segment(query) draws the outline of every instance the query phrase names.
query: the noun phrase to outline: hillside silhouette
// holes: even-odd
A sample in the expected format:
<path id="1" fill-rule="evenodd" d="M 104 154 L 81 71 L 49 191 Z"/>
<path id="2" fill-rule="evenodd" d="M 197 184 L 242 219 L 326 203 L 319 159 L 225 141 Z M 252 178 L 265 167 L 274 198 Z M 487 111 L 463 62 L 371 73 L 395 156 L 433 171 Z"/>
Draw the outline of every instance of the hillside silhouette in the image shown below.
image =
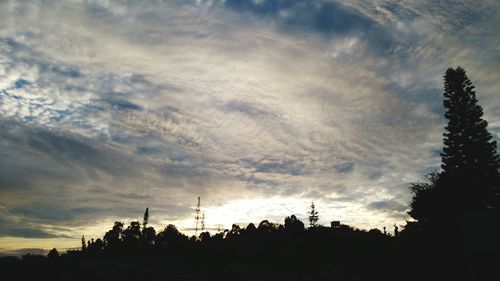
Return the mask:
<path id="1" fill-rule="evenodd" d="M 54 248 L 46 256 L 26 255 L 21 258 L 5 257 L 0 259 L 0 267 L 4 280 L 136 280 L 499 280 L 500 244 L 500 158 L 497 152 L 497 145 L 489 131 L 472 85 L 462 67 L 448 69 L 444 77 L 444 97 L 445 117 L 448 122 L 444 133 L 441 170 L 425 175 L 423 181 L 411 184 L 410 189 L 414 193 L 409 214 L 413 219 L 401 228 L 395 225 L 392 231 L 373 229 L 365 231 L 335 221 L 328 226 L 318 225 L 318 213 L 312 203 L 308 227 L 294 215 L 287 216 L 282 223 L 274 223 L 267 220 L 245 226 L 233 224 L 231 228 L 215 233 L 203 231 L 197 236 L 186 236 L 171 224 L 158 231 L 149 225 L 149 208 L 144 214 L 143 221 L 132 221 L 127 225 L 116 221 L 102 238 L 86 240 L 83 236 L 81 248 L 61 254 Z"/>

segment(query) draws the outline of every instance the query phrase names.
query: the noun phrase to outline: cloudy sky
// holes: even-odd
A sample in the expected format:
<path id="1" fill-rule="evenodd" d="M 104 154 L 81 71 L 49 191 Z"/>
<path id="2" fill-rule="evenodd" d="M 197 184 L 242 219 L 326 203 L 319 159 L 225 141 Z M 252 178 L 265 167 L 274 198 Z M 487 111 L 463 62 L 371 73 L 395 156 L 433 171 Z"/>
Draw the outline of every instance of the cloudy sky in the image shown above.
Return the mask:
<path id="1" fill-rule="evenodd" d="M 304 221 L 311 201 L 315 202 L 323 225 L 335 220 L 365 229 L 405 223 L 410 196 L 408 185 L 439 165 L 443 128 L 442 77 L 447 67 L 464 66 L 475 86 L 491 132 L 500 139 L 500 3 L 496 1 L 445 1 L 347 0 L 343 1 L 257 0 L 173 0 L 125 1 L 97 0 L 39 1 L 0 1 L 0 221 L 0 252 L 31 248 L 78 247 L 80 236 L 99 237 L 116 221 L 140 220 L 146 207 L 150 208 L 151 222 L 158 230 L 171 222 L 182 228 L 194 227 L 194 209 L 197 196 L 201 196 L 208 227 L 229 227 L 234 222 L 244 224 L 268 219 L 280 223 L 286 215 L 295 214 Z"/>

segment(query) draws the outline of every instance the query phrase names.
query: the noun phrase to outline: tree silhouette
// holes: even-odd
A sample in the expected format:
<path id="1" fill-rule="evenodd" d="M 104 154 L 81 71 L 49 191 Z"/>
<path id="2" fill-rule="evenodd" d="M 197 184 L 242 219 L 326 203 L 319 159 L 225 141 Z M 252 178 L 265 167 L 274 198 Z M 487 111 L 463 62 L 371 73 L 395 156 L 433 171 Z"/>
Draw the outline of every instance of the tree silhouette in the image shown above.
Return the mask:
<path id="1" fill-rule="evenodd" d="M 309 216 L 310 227 L 315 227 L 317 226 L 317 222 L 319 218 L 318 213 L 315 209 L 314 201 L 313 203 L 312 201 L 310 209 Z"/>
<path id="2" fill-rule="evenodd" d="M 444 77 L 444 107 L 446 108 L 445 117 L 448 121 L 444 135 L 444 148 L 441 154 L 442 160 L 441 173 L 434 172 L 428 175 L 425 181 L 413 184 L 410 188 L 414 194 L 413 200 L 411 204 L 412 209 L 409 213 L 419 224 L 408 227 L 414 229 L 438 228 L 457 229 L 465 227 L 463 224 L 475 219 L 482 218 L 500 210 L 500 196 L 499 177 L 500 159 L 496 151 L 496 143 L 487 129 L 487 122 L 482 119 L 483 111 L 477 103 L 474 87 L 462 67 L 449 68 Z"/>
<path id="3" fill-rule="evenodd" d="M 148 208 L 146 208 L 143 219 L 143 228 L 144 230 L 147 226 L 149 218 L 149 212 Z"/>
<path id="4" fill-rule="evenodd" d="M 86 252 L 87 248 L 85 238 L 83 234 L 81 240 L 82 245 L 81 250 L 82 252 Z"/>
<path id="5" fill-rule="evenodd" d="M 208 241 L 209 241 L 211 237 L 209 232 L 207 231 L 203 231 L 205 232 L 200 233 L 199 238 L 199 240 L 203 242 Z"/>
<path id="6" fill-rule="evenodd" d="M 92 245 L 92 251 L 94 254 L 98 254 L 101 253 L 104 248 L 104 243 L 102 239 L 99 238 L 95 240 L 95 241 Z"/>
<path id="7" fill-rule="evenodd" d="M 411 217 L 418 221 L 418 228 L 425 228 L 432 216 L 438 212 L 441 204 L 438 199 L 436 195 L 436 189 L 437 183 L 440 177 L 440 173 L 436 171 L 432 171 L 421 181 L 411 184 L 410 189 L 413 192 L 414 196 L 410 205 L 411 209 L 408 213 Z M 412 227 L 417 227 L 417 225 L 413 224 Z M 386 231 L 384 226 L 384 228 L 384 234 Z"/>
<path id="8" fill-rule="evenodd" d="M 461 202 L 456 202 L 469 210 L 477 211 L 486 208 L 490 209 L 499 208 L 499 177 L 500 159 L 496 151 L 496 142 L 492 140 L 492 136 L 487 130 L 487 122 L 482 119 L 483 111 L 477 103 L 474 87 L 467 76 L 463 68 L 458 67 L 454 69 L 450 68 L 446 71 L 445 79 L 444 106 L 447 110 L 445 116 L 448 122 L 444 136 L 444 146 L 442 155 L 442 177 L 446 187 L 453 188 Z"/>
<path id="9" fill-rule="evenodd" d="M 252 234 L 256 232 L 257 230 L 257 229 L 253 223 L 249 223 L 245 229 L 245 232 L 248 233 Z"/>
<path id="10" fill-rule="evenodd" d="M 284 223 L 284 229 L 289 233 L 299 233 L 303 231 L 304 231 L 304 223 L 298 219 L 297 219 L 295 215 L 291 215 L 291 216 L 285 218 Z"/>
<path id="11" fill-rule="evenodd" d="M 267 220 L 264 220 L 260 222 L 257 228 L 258 232 L 262 234 L 266 234 L 271 233 L 277 230 L 277 226 L 273 223 L 272 223 Z"/>
<path id="12" fill-rule="evenodd" d="M 239 225 L 235 224 L 233 224 L 231 230 L 230 229 L 226 236 L 228 238 L 234 238 L 238 237 L 241 233 L 241 229 Z"/>
<path id="13" fill-rule="evenodd" d="M 154 228 L 153 227 L 149 227 L 147 226 L 149 221 L 149 208 L 146 208 L 143 219 L 141 234 L 140 239 L 141 245 L 146 246 L 150 246 L 154 244 L 156 232 Z"/>
<path id="14" fill-rule="evenodd" d="M 59 257 L 59 253 L 56 248 L 51 249 L 48 253 L 48 255 L 47 255 L 49 259 L 55 259 Z"/>
<path id="15" fill-rule="evenodd" d="M 496 175 L 499 167 L 499 158 L 496 152 L 496 142 L 492 140 L 492 136 L 487 130 L 487 122 L 482 119 L 483 112 L 481 107 L 477 103 L 474 87 L 467 76 L 463 68 L 459 67 L 456 69 L 449 68 L 444 78 L 445 79 L 444 106 L 447 110 L 445 116 L 448 120 L 447 131 L 444 135 L 444 147 L 442 155 L 442 166 L 444 173 L 449 174 L 463 173 L 464 172 L 469 173 L 473 172 L 486 176 Z"/>
<path id="16" fill-rule="evenodd" d="M 175 225 L 169 224 L 165 229 L 159 232 L 156 236 L 155 241 L 155 245 L 159 247 L 175 247 L 183 243 L 188 240 L 188 237 L 179 232 Z"/>
<path id="17" fill-rule="evenodd" d="M 123 232 L 123 223 L 119 222 L 115 222 L 111 230 L 105 233 L 104 238 L 103 236 L 105 246 L 108 250 L 114 252 L 118 251 L 121 247 L 122 238 Z"/>
<path id="18" fill-rule="evenodd" d="M 141 244 L 147 246 L 153 245 L 154 243 L 156 232 L 154 228 L 152 227 L 145 227 L 147 228 L 143 228 L 141 235 Z"/>
<path id="19" fill-rule="evenodd" d="M 128 227 L 123 232 L 123 241 L 126 247 L 133 249 L 138 247 L 139 243 L 139 239 L 141 238 L 141 227 L 139 221 L 132 221 Z"/>

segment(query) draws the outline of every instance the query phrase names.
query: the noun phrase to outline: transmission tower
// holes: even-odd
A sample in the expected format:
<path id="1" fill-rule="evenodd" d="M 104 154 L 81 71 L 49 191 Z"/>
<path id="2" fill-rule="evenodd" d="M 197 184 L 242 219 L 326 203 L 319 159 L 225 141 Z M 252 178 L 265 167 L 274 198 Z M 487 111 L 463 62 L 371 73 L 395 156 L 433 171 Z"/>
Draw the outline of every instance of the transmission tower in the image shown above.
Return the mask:
<path id="1" fill-rule="evenodd" d="M 205 229 L 205 214 L 203 211 L 201 221 L 201 231 L 203 232 Z"/>
<path id="2" fill-rule="evenodd" d="M 200 197 L 198 197 L 198 201 L 197 206 L 195 210 L 196 214 L 195 219 L 196 222 L 195 227 L 195 237 L 197 237 L 197 233 L 200 220 L 201 219 L 203 219 L 200 216 Z M 204 223 L 202 220 L 202 225 L 204 228 L 203 223 Z"/>

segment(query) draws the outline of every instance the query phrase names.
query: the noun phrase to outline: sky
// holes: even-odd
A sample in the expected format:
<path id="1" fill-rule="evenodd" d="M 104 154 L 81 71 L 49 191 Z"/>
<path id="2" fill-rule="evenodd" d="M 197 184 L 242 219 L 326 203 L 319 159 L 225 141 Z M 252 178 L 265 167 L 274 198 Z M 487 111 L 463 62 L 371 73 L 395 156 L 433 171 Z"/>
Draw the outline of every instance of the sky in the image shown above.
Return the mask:
<path id="1" fill-rule="evenodd" d="M 444 1 L 348 0 L 343 1 L 255 0 L 154 0 L 134 1 L 93 0 L 39 1 L 0 1 L 0 231 L 0 253 L 23 253 L 39 249 L 79 247 L 82 234 L 88 239 L 100 237 L 117 221 L 141 220 L 146 206 L 150 210 L 150 222 L 158 231 L 172 223 L 182 230 L 194 227 L 196 198 L 200 196 L 206 226 L 228 228 L 233 224 L 258 223 L 264 219 L 283 224 L 284 217 L 293 214 L 305 222 L 311 201 L 315 202 L 323 226 L 335 220 L 363 229 L 404 226 L 411 196 L 408 186 L 439 166 L 445 122 L 442 105 L 443 75 L 448 67 L 463 66 L 474 84 L 492 136 L 500 140 L 500 1 Z"/>

